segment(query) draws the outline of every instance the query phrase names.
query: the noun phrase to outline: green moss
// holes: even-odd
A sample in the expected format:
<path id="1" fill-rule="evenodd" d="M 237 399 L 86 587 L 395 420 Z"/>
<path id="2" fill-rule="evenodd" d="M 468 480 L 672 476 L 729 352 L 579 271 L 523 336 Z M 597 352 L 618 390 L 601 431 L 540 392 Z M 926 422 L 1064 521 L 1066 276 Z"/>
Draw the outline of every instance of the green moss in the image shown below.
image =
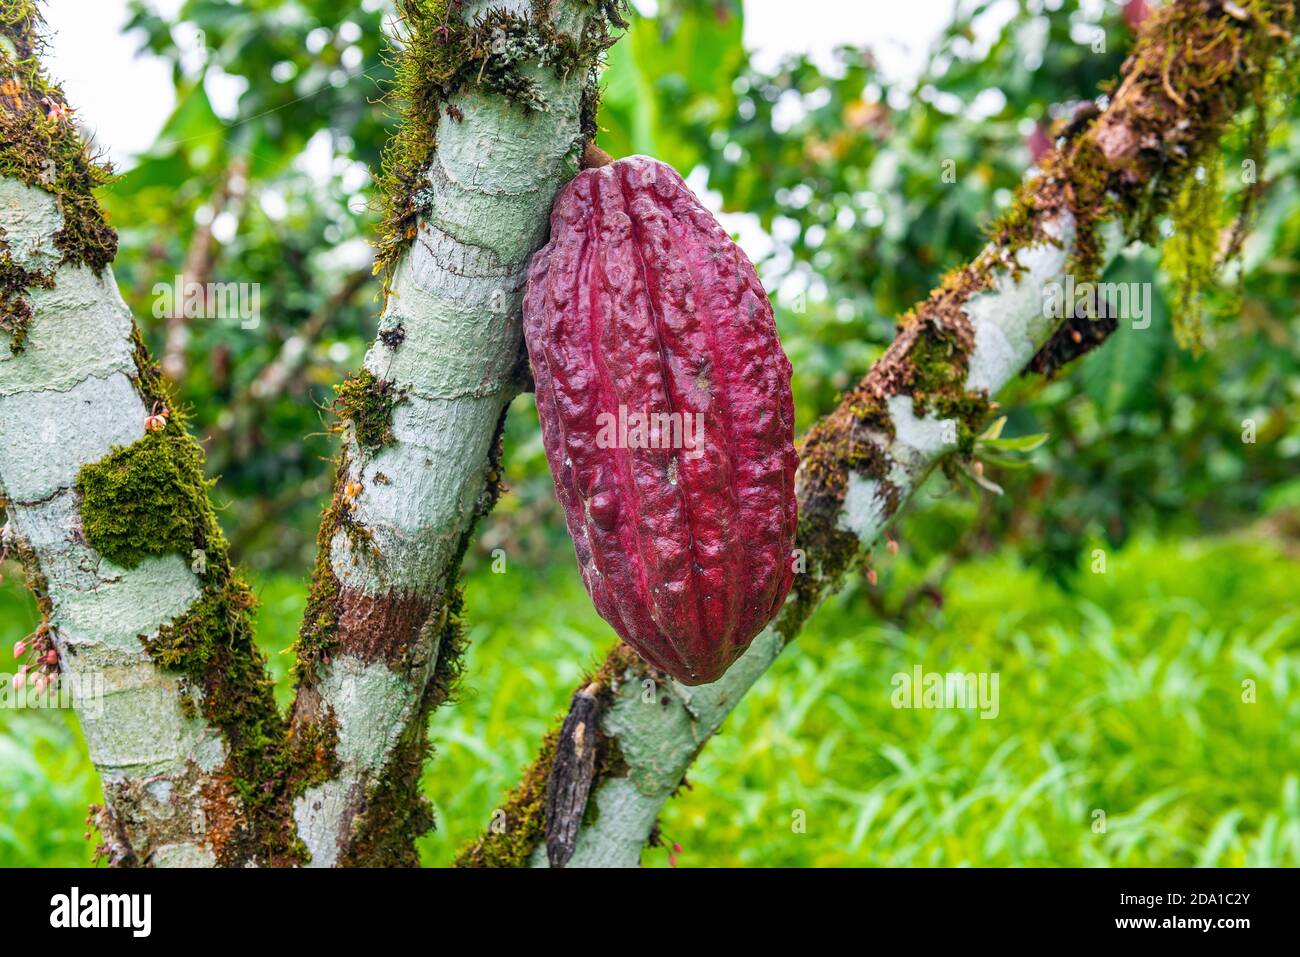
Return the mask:
<path id="1" fill-rule="evenodd" d="M 534 0 L 530 14 L 523 15 L 495 6 L 466 21 L 457 0 L 398 0 L 400 31 L 394 61 L 396 78 L 392 98 L 397 103 L 398 131 L 387 146 L 379 187 L 385 198 L 385 212 L 374 270 L 384 275 L 386 287 L 398 259 L 415 235 L 419 217 L 427 211 L 430 198 L 426 176 L 436 150 L 435 131 L 443 115 L 457 122 L 463 117 L 452 101 L 468 88 L 499 94 L 526 112 L 547 111 L 549 104 L 530 72 L 536 66 L 549 68 L 558 78 L 589 81 L 581 108 L 584 137 L 594 136 L 597 105 L 594 68 L 603 51 L 611 44 L 610 26 L 625 27 L 623 0 L 586 0 L 595 12 L 579 38 L 561 32 L 551 20 L 550 3 Z"/>
<path id="2" fill-rule="evenodd" d="M 54 241 L 65 262 L 88 265 L 97 272 L 109 264 L 116 254 L 117 239 L 93 191 L 111 180 L 113 171 L 90 154 L 71 119 L 65 97 L 60 87 L 45 75 L 38 60 L 43 48 L 42 21 L 34 0 L 8 0 L 0 11 L 0 68 L 0 176 L 9 176 L 57 196 L 64 224 Z"/>
<path id="3" fill-rule="evenodd" d="M 286 792 L 295 799 L 311 787 L 323 784 L 339 775 L 342 769 L 337 755 L 338 735 L 338 721 L 331 708 L 323 720 L 290 728 L 288 735 L 288 743 L 282 774 L 286 781 Z"/>
<path id="4" fill-rule="evenodd" d="M 332 496 L 322 515 L 317 535 L 317 555 L 302 624 L 294 647 L 295 661 L 294 670 L 299 686 L 314 679 L 318 665 L 327 660 L 333 650 L 338 618 L 339 583 L 331 563 L 331 543 L 336 530 L 346 521 L 350 505 L 343 495 L 347 472 L 346 457 L 339 457 Z"/>
<path id="5" fill-rule="evenodd" d="M 796 546 L 806 557 L 807 566 L 804 572 L 796 574 L 790 592 L 772 624 L 772 628 L 781 635 L 784 643 L 793 642 L 830 587 L 841 580 L 843 576 L 857 561 L 863 547 L 855 534 L 838 526 L 838 511 L 843 508 L 842 492 L 840 497 L 830 499 L 827 505 L 817 511 L 819 518 L 800 514 L 796 535 Z M 838 510 L 834 518 L 826 517 L 833 509 Z"/>
<path id="6" fill-rule="evenodd" d="M 1266 155 L 1271 106 L 1284 103 L 1298 85 L 1294 36 L 1297 9 L 1291 0 L 1243 0 L 1232 13 L 1223 7 L 1217 19 L 1207 15 L 1201 4 L 1174 5 L 1185 9 L 1163 10 L 1151 32 L 1160 39 L 1139 51 L 1136 66 L 1167 101 L 1176 104 L 1185 116 L 1179 143 L 1164 144 L 1171 156 L 1163 176 L 1157 180 L 1141 217 L 1141 234 L 1154 241 L 1160 216 L 1169 215 L 1174 231 L 1164 243 L 1161 263 L 1173 286 L 1175 335 L 1180 345 L 1198 352 L 1202 348 L 1206 321 L 1204 295 L 1227 263 L 1239 255 L 1244 235 L 1261 193 L 1260 175 L 1243 193 L 1237 223 L 1229 235 L 1226 250 L 1221 250 L 1220 227 L 1224 219 L 1223 143 L 1236 114 L 1246 105 L 1253 105 L 1246 135 L 1247 156 L 1261 163 Z"/>
<path id="7" fill-rule="evenodd" d="M 203 449 L 188 431 L 188 416 L 180 409 L 156 364 L 151 361 L 137 328 L 132 330 L 133 355 L 137 371 L 135 382 L 148 409 L 168 410 L 162 430 L 148 432 L 129 446 L 115 448 L 105 459 L 82 466 L 75 482 L 83 533 L 91 547 L 118 566 L 131 569 L 148 557 L 176 553 L 189 561 L 196 549 L 203 551 L 203 564 L 210 567 L 224 549 L 224 538 L 207 498 L 210 483 L 203 474 Z"/>
<path id="8" fill-rule="evenodd" d="M 1097 282 L 1103 264 L 1100 225 L 1110 218 L 1123 217 L 1128 235 L 1155 243 L 1159 221 L 1168 211 L 1190 226 L 1189 215 L 1210 214 L 1196 222 L 1201 231 L 1184 229 L 1189 245 L 1203 245 L 1205 231 L 1220 218 L 1211 196 L 1213 181 L 1193 175 L 1217 146 L 1226 126 L 1245 102 L 1267 103 L 1269 77 L 1294 77 L 1295 46 L 1287 29 L 1294 27 L 1296 13 L 1292 0 L 1245 0 L 1237 6 L 1245 16 L 1234 16 L 1212 0 L 1196 0 L 1159 7 L 1144 26 L 1142 38 L 1125 67 L 1125 84 L 1113 94 L 1123 100 L 1104 121 L 1113 129 L 1122 124 L 1137 139 L 1138 147 L 1113 164 L 1104 154 L 1096 134 L 1098 120 L 1093 120 L 1045 158 L 1040 175 L 1020 186 L 1012 207 L 991 229 L 994 244 L 1011 253 L 1027 245 L 1056 241 L 1042 231 L 1045 215 L 1067 207 L 1073 214 L 1077 229 L 1068 270 L 1078 282 Z M 1175 249 L 1172 263 L 1188 293 L 1208 281 L 1204 249 Z M 1263 156 L 1260 131 L 1255 131 L 1256 156 Z M 1271 69 L 1262 68 L 1276 57 L 1282 60 Z M 1196 334 L 1188 329 L 1182 337 L 1191 342 Z"/>
<path id="9" fill-rule="evenodd" d="M 333 488 L 329 501 L 322 513 L 317 534 L 317 552 L 303 620 L 294 648 L 295 658 L 294 673 L 300 684 L 314 682 L 318 664 L 327 664 L 335 646 L 339 612 L 340 584 L 332 566 L 332 544 L 335 534 L 341 530 L 347 537 L 355 553 L 365 549 L 375 550 L 372 533 L 354 518 L 355 496 L 361 489 L 349 482 L 349 462 L 345 452 L 337 462 Z"/>
<path id="10" fill-rule="evenodd" d="M 1219 267 L 1220 217 L 1222 206 L 1223 163 L 1220 156 L 1206 161 L 1198 175 L 1188 176 L 1171 203 L 1170 212 L 1174 232 L 1163 243 L 1161 263 L 1173 286 L 1173 308 L 1171 312 L 1175 336 L 1180 346 L 1199 353 L 1204 345 L 1205 327 L 1204 293 L 1216 282 Z"/>
<path id="11" fill-rule="evenodd" d="M 372 533 L 353 517 L 355 498 L 361 489 L 349 483 L 349 459 L 344 452 L 337 462 L 333 487 L 329 501 L 322 513 L 317 535 L 317 553 L 302 626 L 294 646 L 295 658 L 294 672 L 300 685 L 314 681 L 318 665 L 327 663 L 334 648 L 338 622 L 339 582 L 332 565 L 332 543 L 336 533 L 342 529 L 356 551 L 374 547 Z M 393 407 L 397 401 L 389 384 L 380 382 L 366 369 L 335 387 L 337 395 L 333 408 L 341 420 L 335 431 L 351 423 L 358 446 L 363 449 L 378 449 L 395 441 L 391 424 Z"/>
<path id="12" fill-rule="evenodd" d="M 794 549 L 804 557 L 805 569 L 796 575 L 790 592 L 772 626 L 787 642 L 793 640 L 821 600 L 828 586 L 835 582 L 857 561 L 862 547 L 855 534 L 839 526 L 850 475 L 877 480 L 891 501 L 897 496 L 893 485 L 888 481 L 889 461 L 885 450 L 894 437 L 894 425 L 887 408 L 883 389 L 895 387 L 880 381 L 890 365 L 878 364 L 872 375 L 857 386 L 831 415 L 817 423 L 800 446 L 801 491 Z"/>
<path id="13" fill-rule="evenodd" d="M 33 314 L 26 292 L 32 288 L 51 288 L 55 282 L 51 274 L 29 270 L 15 263 L 8 252 L 0 252 L 0 331 L 9 336 L 11 354 L 20 354 L 24 348 Z M 0 228 L 0 241 L 5 234 Z"/>
<path id="14" fill-rule="evenodd" d="M 395 390 L 392 383 L 378 379 L 369 369 L 363 369 L 334 388 L 337 395 L 332 408 L 343 424 L 350 424 L 359 447 L 372 451 L 396 442 L 392 427 L 393 407 L 405 397 Z"/>
<path id="15" fill-rule="evenodd" d="M 911 394 L 916 415 L 932 414 L 942 419 L 952 419 L 958 423 L 958 451 L 966 454 L 973 450 L 976 431 L 989 414 L 989 399 L 986 393 L 969 391 L 965 387 L 969 369 L 970 344 L 949 326 L 928 322 L 924 326 L 906 357 L 912 368 Z"/>
<path id="16" fill-rule="evenodd" d="M 537 756 L 524 772 L 521 782 L 508 794 L 501 807 L 494 813 L 492 822 L 485 833 L 462 849 L 455 858 L 454 866 L 464 868 L 526 868 L 534 851 L 545 839 L 545 812 L 546 790 L 560 733 L 561 718 L 553 729 L 544 736 Z"/>
<path id="17" fill-rule="evenodd" d="M 432 705 L 436 707 L 456 700 L 464 674 L 464 656 L 469 644 L 465 631 L 463 615 L 463 590 L 458 584 L 453 590 L 444 607 L 441 631 L 438 639 L 439 657 L 426 692 Z"/>
<path id="18" fill-rule="evenodd" d="M 249 588 L 222 557 L 200 597 L 183 618 L 143 642 L 155 664 L 183 674 L 187 684 L 200 695 L 203 718 L 221 731 L 228 753 L 221 780 L 230 793 L 209 798 L 209 815 L 228 812 L 228 826 L 210 826 L 208 836 L 219 863 L 289 864 L 306 862 L 306 852 L 292 825 L 292 801 L 308 788 L 338 774 L 337 723 L 333 718 L 290 731 L 275 705 L 265 660 L 253 641 L 252 612 L 256 602 Z"/>
<path id="19" fill-rule="evenodd" d="M 193 457 L 184 447 L 192 441 L 188 435 L 169 429 L 148 433 L 132 445 L 117 449 L 104 459 L 82 467 L 75 485 L 81 498 L 82 527 L 88 543 L 103 556 L 123 568 L 133 568 L 147 557 L 177 552 L 188 559 L 193 548 L 204 548 L 203 521 L 208 484 Z"/>

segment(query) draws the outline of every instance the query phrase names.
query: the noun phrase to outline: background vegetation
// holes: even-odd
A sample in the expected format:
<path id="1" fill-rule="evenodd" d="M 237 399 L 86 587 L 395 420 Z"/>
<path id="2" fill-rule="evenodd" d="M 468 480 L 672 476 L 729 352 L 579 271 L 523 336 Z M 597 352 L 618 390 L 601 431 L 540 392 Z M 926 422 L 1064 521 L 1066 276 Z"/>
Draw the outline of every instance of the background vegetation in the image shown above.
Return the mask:
<path id="1" fill-rule="evenodd" d="M 1172 307 L 1159 251 L 1125 255 L 1110 277 L 1155 284 L 1152 327 L 1122 326 L 1110 342 L 1053 382 L 1025 378 L 1003 402 L 1009 436 L 1049 436 L 1017 463 L 988 462 L 987 472 L 1008 494 L 996 497 L 935 478 L 897 530 L 901 553 L 874 558 L 879 584 L 852 581 L 737 710 L 664 814 L 661 829 L 679 864 L 1300 864 L 1300 623 L 1293 603 L 1300 572 L 1300 328 L 1295 319 L 1300 223 L 1300 106 L 1281 94 L 1270 105 L 1265 191 L 1242 262 L 1203 295 L 1211 320 L 1201 350 L 1179 349 L 1172 331 L 1188 317 Z M 776 303 L 782 338 L 793 363 L 800 428 L 828 410 L 892 339 L 895 320 L 950 268 L 970 257 L 1054 126 L 1120 68 L 1136 4 L 1038 0 L 961 3 L 918 81 L 889 85 L 866 50 L 842 48 L 831 65 L 799 57 L 768 72 L 755 67 L 741 45 L 743 9 L 738 0 L 662 0 L 610 54 L 600 144 L 615 155 L 644 151 L 673 164 L 728 211 L 744 234 L 771 236 L 759 269 Z M 223 520 L 238 557 L 260 583 L 260 631 L 288 699 L 286 649 L 297 626 L 333 449 L 321 409 L 372 338 L 377 310 L 366 242 L 375 218 L 369 177 L 393 120 L 380 97 L 392 72 L 383 57 L 381 2 L 187 0 L 174 22 L 137 7 L 146 53 L 173 62 L 178 107 L 154 147 L 103 194 L 122 236 L 117 277 L 156 351 L 166 338 L 151 292 L 204 252 L 214 281 L 262 283 L 262 324 L 193 323 L 182 389 L 206 442 Z M 440 825 L 421 845 L 427 863 L 447 863 L 459 842 L 480 831 L 581 675 L 614 639 L 583 593 L 547 474 L 531 400 L 521 396 L 509 420 L 506 444 L 508 494 L 485 524 L 469 560 L 468 614 L 473 642 L 463 699 L 431 722 L 437 754 L 425 777 Z M 72 715 L 0 711 L 0 864 L 86 864 L 82 817 L 98 790 Z M 998 671 L 1002 714 L 892 709 L 890 676 L 920 663 L 929 671 Z M 12 565 L 0 590 L 0 671 L 35 617 Z M 1239 206 L 1245 130 L 1228 139 L 1222 227 Z M 208 89 L 243 78 L 235 115 L 217 115 Z M 297 354 L 281 391 L 255 386 L 270 363 Z M 503 576 L 489 566 L 495 548 L 508 557 Z M 1256 682 L 1256 703 L 1242 703 L 1244 680 Z M 664 847 L 646 854 L 647 864 L 670 863 Z M 1242 442 L 1244 420 L 1255 423 L 1256 442 Z"/>

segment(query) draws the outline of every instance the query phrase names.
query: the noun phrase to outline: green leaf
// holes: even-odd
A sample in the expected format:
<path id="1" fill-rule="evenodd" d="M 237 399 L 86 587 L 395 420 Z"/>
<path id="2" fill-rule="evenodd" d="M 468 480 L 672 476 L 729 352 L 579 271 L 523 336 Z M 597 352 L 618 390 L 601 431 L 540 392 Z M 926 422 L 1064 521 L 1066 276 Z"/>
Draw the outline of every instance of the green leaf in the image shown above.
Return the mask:
<path id="1" fill-rule="evenodd" d="M 989 442 L 998 439 L 1007 421 L 1007 416 L 1001 416 L 988 426 L 988 427 L 980 437 L 980 442 Z"/>
<path id="2" fill-rule="evenodd" d="M 1006 451 L 1027 452 L 1032 452 L 1046 443 L 1049 437 L 1048 433 L 1040 433 L 1023 436 L 1002 438 L 990 438 L 980 437 L 979 445 Z"/>
<path id="3" fill-rule="evenodd" d="M 675 17 L 635 19 L 626 36 L 609 51 L 608 66 L 602 78 L 604 90 L 599 118 L 601 147 L 616 157 L 639 153 L 653 156 L 686 174 L 702 160 L 706 130 L 733 114 L 735 105 L 731 84 L 744 62 L 743 17 L 738 9 L 697 2 L 686 7 Z"/>
<path id="4" fill-rule="evenodd" d="M 1131 282 L 1148 284 L 1150 309 L 1149 326 L 1135 329 L 1135 317 L 1120 317 L 1118 327 L 1105 344 L 1082 359 L 1077 373 L 1082 379 L 1085 390 L 1106 416 L 1151 408 L 1152 384 L 1165 360 L 1170 340 L 1168 309 L 1157 283 L 1155 273 L 1147 254 L 1135 259 L 1121 259 L 1105 276 L 1106 282 Z"/>

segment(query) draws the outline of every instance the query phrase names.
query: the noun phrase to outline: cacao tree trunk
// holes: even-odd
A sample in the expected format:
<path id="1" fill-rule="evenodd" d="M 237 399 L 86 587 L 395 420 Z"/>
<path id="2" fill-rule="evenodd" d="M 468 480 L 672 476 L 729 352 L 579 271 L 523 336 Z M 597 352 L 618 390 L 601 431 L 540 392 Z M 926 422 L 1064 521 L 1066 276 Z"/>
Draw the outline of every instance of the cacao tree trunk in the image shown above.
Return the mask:
<path id="1" fill-rule="evenodd" d="M 545 239 L 550 208 L 558 188 L 574 175 L 592 123 L 596 58 L 607 44 L 607 25 L 598 4 L 567 0 L 538 5 L 528 0 L 478 0 L 444 8 L 438 16 L 464 17 L 463 31 L 491 10 L 494 29 L 533 41 L 498 55 L 532 86 L 527 104 L 470 81 L 439 105 L 437 115 L 406 119 L 429 124 L 434 147 L 416 182 L 395 184 L 420 196 L 401 237 L 402 251 L 394 260 L 379 333 L 341 408 L 346 427 L 334 498 L 324 521 L 311 603 L 299 648 L 300 687 L 292 716 L 297 729 L 337 725 L 340 772 L 300 796 L 294 817 L 316 867 L 338 863 L 415 864 L 413 840 L 432 823 L 419 786 L 429 711 L 450 694 L 461 656 L 459 570 L 470 532 L 495 501 L 499 487 L 499 436 L 505 410 L 525 379 L 520 307 L 528 260 Z M 439 38 L 442 25 L 412 3 L 406 7 L 407 57 L 419 60 Z M 578 57 L 560 64 L 558 50 L 567 41 L 578 49 Z"/>
<path id="2" fill-rule="evenodd" d="M 39 17 L 32 3 L 7 3 L 0 21 L 0 70 L 17 88 L 0 107 L 0 261 L 6 341 L 0 357 L 0 480 L 6 517 L 5 542 L 21 556 L 44 618 L 35 640 L 51 642 L 62 684 L 71 691 L 106 799 L 98 819 L 108 860 L 119 864 L 196 865 L 292 857 L 283 790 L 253 794 L 246 782 L 264 764 L 275 763 L 282 741 L 280 724 L 247 621 L 247 592 L 233 573 L 202 482 L 200 448 L 189 438 L 160 377 L 145 353 L 109 268 L 117 242 L 90 190 L 104 180 L 67 115 L 63 95 L 39 70 Z M 150 415 L 161 429 L 146 432 Z"/>

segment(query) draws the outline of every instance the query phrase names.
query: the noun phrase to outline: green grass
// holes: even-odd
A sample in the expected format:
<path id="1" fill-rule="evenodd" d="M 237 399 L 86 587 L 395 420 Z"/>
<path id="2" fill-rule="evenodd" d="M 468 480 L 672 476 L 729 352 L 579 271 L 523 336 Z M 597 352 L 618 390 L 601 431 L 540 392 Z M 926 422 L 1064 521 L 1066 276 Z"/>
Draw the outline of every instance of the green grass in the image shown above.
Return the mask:
<path id="1" fill-rule="evenodd" d="M 1293 604 L 1300 563 L 1263 543 L 1219 540 L 1189 544 L 1137 543 L 1109 557 L 1106 575 L 1083 574 L 1068 594 L 1006 553 L 970 563 L 949 580 L 944 610 L 905 630 L 877 625 L 853 588 L 833 600 L 734 713 L 661 818 L 664 835 L 684 846 L 679 865 L 1300 865 L 1300 616 Z M 567 562 L 541 571 L 512 566 L 503 576 L 476 570 L 466 590 L 473 642 L 463 700 L 433 717 L 434 757 L 424 785 L 438 812 L 439 829 L 420 844 L 426 864 L 442 865 L 485 824 L 583 673 L 612 641 Z M 98 794 L 75 723 L 66 714 L 0 712 L 0 774 L 6 798 L 0 828 L 0 865 L 86 864 L 90 851 L 81 836 L 85 805 Z M 991 671 L 1000 674 L 999 717 L 983 721 L 975 711 L 895 710 L 890 676 L 919 664 L 927 671 Z M 260 627 L 278 678 L 284 679 L 302 598 L 298 582 L 276 578 L 261 585 Z M 21 636 L 32 609 L 7 582 L 0 594 L 0 634 L 6 645 Z M 1257 702 L 1242 702 L 1242 681 L 1255 681 Z M 646 864 L 667 866 L 663 849 L 647 852 Z M 1097 811 L 1105 813 L 1105 832 L 1093 830 Z"/>

